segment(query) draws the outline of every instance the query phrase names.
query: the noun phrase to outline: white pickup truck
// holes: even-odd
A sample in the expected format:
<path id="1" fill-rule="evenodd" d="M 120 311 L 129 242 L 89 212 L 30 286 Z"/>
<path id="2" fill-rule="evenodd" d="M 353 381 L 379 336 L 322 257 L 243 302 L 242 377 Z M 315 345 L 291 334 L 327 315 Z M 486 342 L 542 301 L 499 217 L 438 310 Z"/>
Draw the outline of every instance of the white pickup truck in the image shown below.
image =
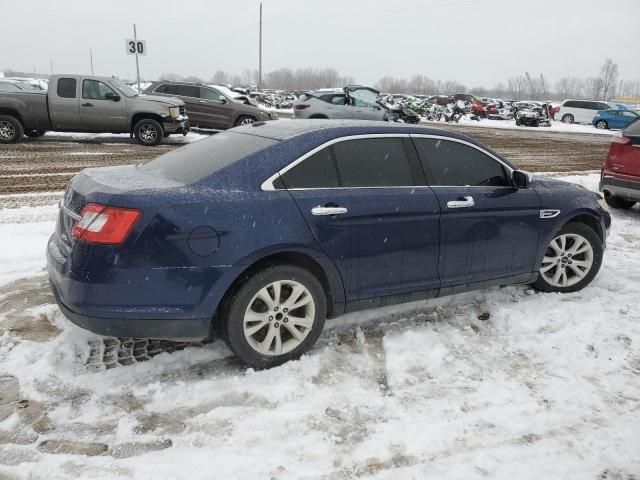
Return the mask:
<path id="1" fill-rule="evenodd" d="M 161 142 L 162 138 L 175 133 L 187 134 L 189 127 L 185 104 L 181 99 L 164 96 L 142 95 L 124 83 L 114 78 L 76 75 L 54 75 L 50 77 L 48 92 L 28 91 L 0 93 L 0 143 L 14 143 L 20 141 L 24 135 L 36 137 L 48 131 L 130 133 L 140 144 L 152 146 Z"/>

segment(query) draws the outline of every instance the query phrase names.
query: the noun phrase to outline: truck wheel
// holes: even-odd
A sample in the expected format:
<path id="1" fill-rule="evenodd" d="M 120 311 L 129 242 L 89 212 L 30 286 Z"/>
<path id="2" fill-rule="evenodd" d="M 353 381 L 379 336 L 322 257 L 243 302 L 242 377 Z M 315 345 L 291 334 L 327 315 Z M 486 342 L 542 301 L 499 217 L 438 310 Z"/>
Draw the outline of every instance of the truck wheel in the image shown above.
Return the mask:
<path id="1" fill-rule="evenodd" d="M 44 130 L 30 130 L 25 132 L 25 135 L 31 138 L 36 138 L 41 136 L 45 134 L 47 132 Z"/>
<path id="2" fill-rule="evenodd" d="M 22 138 L 24 134 L 24 130 L 22 124 L 14 117 L 10 116 L 0 115 L 0 144 L 4 144 L 17 143 Z"/>
<path id="3" fill-rule="evenodd" d="M 133 130 L 135 138 L 139 144 L 147 146 L 154 146 L 159 144 L 164 135 L 163 129 L 159 122 L 150 118 L 145 118 L 136 123 Z"/>

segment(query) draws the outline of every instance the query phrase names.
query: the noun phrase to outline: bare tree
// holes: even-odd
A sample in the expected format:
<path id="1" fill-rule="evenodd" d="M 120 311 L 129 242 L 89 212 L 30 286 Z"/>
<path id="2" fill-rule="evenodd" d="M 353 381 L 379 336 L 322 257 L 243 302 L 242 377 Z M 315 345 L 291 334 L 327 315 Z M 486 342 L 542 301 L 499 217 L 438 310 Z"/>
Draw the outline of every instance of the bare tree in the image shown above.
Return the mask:
<path id="1" fill-rule="evenodd" d="M 613 62 L 611 58 L 607 58 L 601 68 L 599 77 L 601 89 L 600 90 L 601 97 L 604 101 L 614 96 L 619 72 L 617 64 Z"/>
<path id="2" fill-rule="evenodd" d="M 527 78 L 521 75 L 516 77 L 512 77 L 508 79 L 508 87 L 511 95 L 513 99 L 518 100 L 522 99 L 527 85 Z"/>
<path id="3" fill-rule="evenodd" d="M 230 75 L 224 71 L 218 70 L 218 72 L 217 70 L 213 76 L 212 76 L 210 81 L 214 84 L 219 85 L 224 85 L 229 83 Z"/>
<path id="4" fill-rule="evenodd" d="M 584 80 L 584 97 L 591 99 L 596 99 L 602 96 L 603 87 L 602 78 L 600 77 L 590 77 Z"/>

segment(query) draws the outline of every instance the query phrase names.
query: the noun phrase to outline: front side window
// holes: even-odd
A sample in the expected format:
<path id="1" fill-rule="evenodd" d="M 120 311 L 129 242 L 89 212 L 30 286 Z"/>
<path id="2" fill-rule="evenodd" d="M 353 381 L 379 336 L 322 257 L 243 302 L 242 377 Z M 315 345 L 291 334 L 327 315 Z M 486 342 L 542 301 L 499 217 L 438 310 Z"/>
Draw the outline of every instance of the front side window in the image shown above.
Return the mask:
<path id="1" fill-rule="evenodd" d="M 64 98 L 76 98 L 76 78 L 59 78 L 57 85 L 57 96 Z"/>
<path id="2" fill-rule="evenodd" d="M 297 165 L 281 175 L 282 182 L 287 189 L 304 188 L 335 188 L 340 186 L 337 172 L 333 156 L 331 147 L 327 147 L 316 153 L 310 156 Z"/>
<path id="3" fill-rule="evenodd" d="M 209 88 L 205 88 L 201 87 L 200 90 L 200 96 L 201 98 L 209 100 L 222 101 L 223 97 L 221 94 L 214 90 Z"/>
<path id="4" fill-rule="evenodd" d="M 350 91 L 349 94 L 353 101 L 354 106 L 359 107 L 370 107 L 376 105 L 377 99 L 378 97 L 376 93 L 370 90 L 364 89 L 360 89 L 358 90 Z"/>
<path id="5" fill-rule="evenodd" d="M 416 138 L 414 141 L 418 150 L 420 158 L 427 174 L 429 183 L 434 186 L 508 186 L 506 171 L 504 166 L 486 154 L 475 148 L 458 142 L 438 139 Z"/>
<path id="6" fill-rule="evenodd" d="M 395 186 L 411 186 L 415 184 L 413 178 L 410 163 L 403 142 L 401 138 L 373 138 L 352 140 L 336 143 L 333 147 L 341 183 L 345 187 L 372 187 Z"/>
<path id="7" fill-rule="evenodd" d="M 85 99 L 107 100 L 107 93 L 115 94 L 112 88 L 111 88 L 104 83 L 100 81 L 94 80 L 83 80 L 82 91 L 82 97 Z"/>

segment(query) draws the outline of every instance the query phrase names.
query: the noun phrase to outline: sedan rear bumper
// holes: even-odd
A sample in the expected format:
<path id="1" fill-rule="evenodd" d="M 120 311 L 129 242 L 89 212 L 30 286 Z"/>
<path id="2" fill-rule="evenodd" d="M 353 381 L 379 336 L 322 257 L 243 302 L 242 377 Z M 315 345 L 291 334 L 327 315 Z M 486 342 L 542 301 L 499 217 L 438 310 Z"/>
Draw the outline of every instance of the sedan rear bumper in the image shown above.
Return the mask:
<path id="1" fill-rule="evenodd" d="M 167 339 L 171 340 L 194 341 L 203 340 L 209 336 L 210 319 L 147 319 L 115 318 L 101 318 L 78 313 L 69 308 L 61 301 L 59 291 L 50 277 L 50 286 L 59 307 L 66 318 L 79 327 L 100 335 L 112 337 Z"/>

